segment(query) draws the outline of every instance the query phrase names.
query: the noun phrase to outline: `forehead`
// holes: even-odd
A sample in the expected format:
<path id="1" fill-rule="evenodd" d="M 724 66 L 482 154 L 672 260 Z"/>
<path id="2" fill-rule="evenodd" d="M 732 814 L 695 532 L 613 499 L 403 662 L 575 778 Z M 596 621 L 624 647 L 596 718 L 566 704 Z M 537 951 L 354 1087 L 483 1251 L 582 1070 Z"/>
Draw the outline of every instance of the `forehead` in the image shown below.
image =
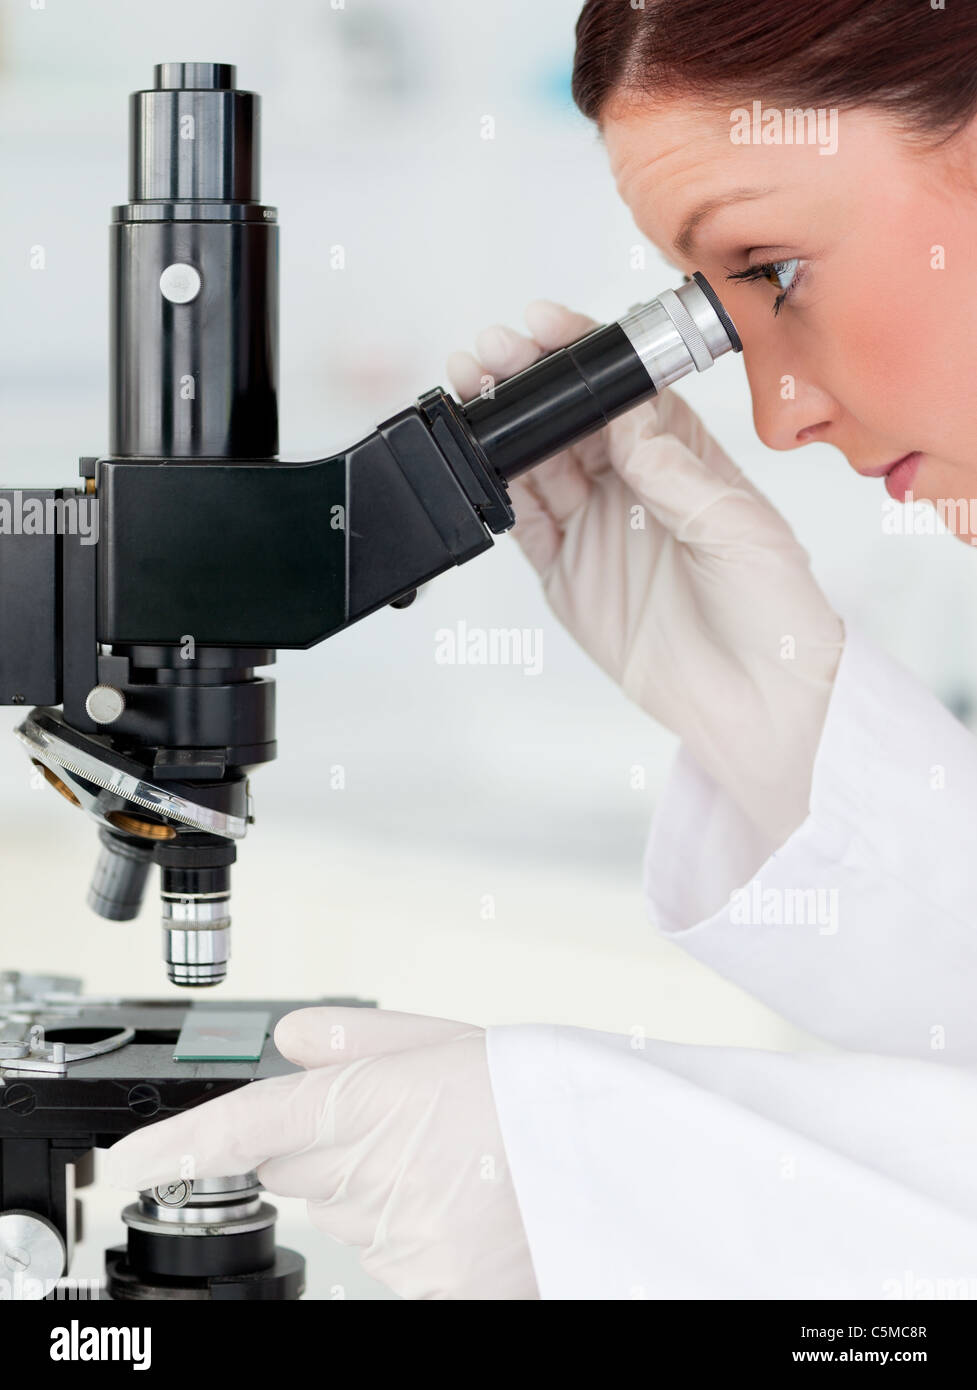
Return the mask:
<path id="1" fill-rule="evenodd" d="M 606 115 L 601 130 L 618 190 L 645 234 L 662 247 L 670 246 L 686 215 L 699 204 L 749 188 L 767 188 L 787 195 L 804 193 L 809 200 L 833 195 L 861 169 L 860 179 L 864 180 L 867 160 L 877 169 L 883 141 L 890 139 L 881 121 L 859 112 L 837 112 L 838 150 L 826 157 L 816 143 L 792 144 L 735 143 L 732 138 L 734 103 L 707 106 L 686 98 L 649 104 L 620 106 Z"/>
<path id="2" fill-rule="evenodd" d="M 698 106 L 690 101 L 677 101 L 623 105 L 611 110 L 602 123 L 602 133 L 615 180 L 622 192 L 645 175 L 649 184 L 702 165 L 709 165 L 731 152 L 729 107 Z"/>

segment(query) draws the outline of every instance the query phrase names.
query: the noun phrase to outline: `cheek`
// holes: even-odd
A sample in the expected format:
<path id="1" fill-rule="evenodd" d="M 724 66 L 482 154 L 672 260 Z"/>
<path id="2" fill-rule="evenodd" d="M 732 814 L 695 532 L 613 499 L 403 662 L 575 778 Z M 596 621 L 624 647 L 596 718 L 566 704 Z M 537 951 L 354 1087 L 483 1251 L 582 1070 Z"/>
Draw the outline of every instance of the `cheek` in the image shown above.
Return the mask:
<path id="1" fill-rule="evenodd" d="M 901 299 L 899 314 L 894 314 L 891 298 L 864 286 L 844 296 L 828 328 L 833 346 L 829 378 L 833 395 L 858 422 L 883 436 L 901 436 L 907 423 L 920 424 L 919 398 L 922 385 L 920 372 L 929 370 L 912 348 L 908 324 L 917 322 L 914 306 Z"/>
<path id="2" fill-rule="evenodd" d="M 961 365 L 974 350 L 973 329 L 967 303 L 944 273 L 930 268 L 930 240 L 907 236 L 892 254 L 872 254 L 869 273 L 854 267 L 832 289 L 830 312 L 818 313 L 818 331 L 828 348 L 819 365 L 821 381 L 848 413 L 877 438 L 890 441 L 897 448 L 914 448 L 945 459 L 970 459 L 976 411 L 970 393 L 960 391 Z"/>

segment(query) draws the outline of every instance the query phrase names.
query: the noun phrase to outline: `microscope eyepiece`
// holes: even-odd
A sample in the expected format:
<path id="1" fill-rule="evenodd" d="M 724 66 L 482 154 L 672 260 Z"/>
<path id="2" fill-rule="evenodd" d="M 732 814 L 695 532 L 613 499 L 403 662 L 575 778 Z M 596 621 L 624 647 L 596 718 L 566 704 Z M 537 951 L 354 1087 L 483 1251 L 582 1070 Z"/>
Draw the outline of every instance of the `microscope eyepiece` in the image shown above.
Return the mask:
<path id="1" fill-rule="evenodd" d="M 635 307 L 618 323 L 644 365 L 657 390 L 661 390 L 693 369 L 700 372 L 709 369 L 718 357 L 731 350 L 741 351 L 742 345 L 734 325 L 706 279 L 700 271 L 677 289 L 664 291 L 649 303 Z"/>
<path id="2" fill-rule="evenodd" d="M 212 200 L 222 203 L 258 202 L 260 197 L 259 96 L 236 88 L 236 69 L 232 64 L 168 63 L 155 66 L 153 88 L 136 92 L 130 97 L 129 196 L 131 203 L 156 202 L 163 203 Z"/>
<path id="3" fill-rule="evenodd" d="M 179 62 L 156 64 L 154 70 L 154 85 L 157 90 L 229 90 L 236 86 L 236 65 L 221 63 Z"/>
<path id="4" fill-rule="evenodd" d="M 675 291 L 666 290 L 648 303 L 636 306 L 620 321 L 596 329 L 575 343 L 552 353 L 461 408 L 474 438 L 498 475 L 507 481 L 582 438 L 694 370 L 705 371 L 724 353 L 743 350 L 737 331 L 714 291 L 699 271 L 693 277 Z"/>

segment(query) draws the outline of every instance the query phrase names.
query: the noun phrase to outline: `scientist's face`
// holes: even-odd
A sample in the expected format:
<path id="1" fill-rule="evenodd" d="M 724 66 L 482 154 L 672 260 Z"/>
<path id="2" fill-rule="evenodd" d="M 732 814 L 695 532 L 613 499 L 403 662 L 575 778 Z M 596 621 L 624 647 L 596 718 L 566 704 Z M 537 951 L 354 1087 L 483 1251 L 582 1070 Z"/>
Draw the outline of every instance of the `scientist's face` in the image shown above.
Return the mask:
<path id="1" fill-rule="evenodd" d="M 618 106 L 605 115 L 602 130 L 617 185 L 640 230 L 682 271 L 702 270 L 727 307 L 742 337 L 758 435 L 770 448 L 787 450 L 820 441 L 839 447 L 853 468 L 898 500 L 961 501 L 977 497 L 977 254 L 977 123 L 943 151 L 925 153 L 909 145 L 880 114 L 863 110 L 835 112 L 834 140 L 828 112 L 818 137 L 806 143 L 757 144 L 763 127 L 741 111 L 734 144 L 730 105 L 714 111 L 677 100 L 667 104 Z M 969 539 L 977 513 L 977 503 L 955 509 L 957 531 Z M 727 278 L 766 265 L 765 277 Z"/>

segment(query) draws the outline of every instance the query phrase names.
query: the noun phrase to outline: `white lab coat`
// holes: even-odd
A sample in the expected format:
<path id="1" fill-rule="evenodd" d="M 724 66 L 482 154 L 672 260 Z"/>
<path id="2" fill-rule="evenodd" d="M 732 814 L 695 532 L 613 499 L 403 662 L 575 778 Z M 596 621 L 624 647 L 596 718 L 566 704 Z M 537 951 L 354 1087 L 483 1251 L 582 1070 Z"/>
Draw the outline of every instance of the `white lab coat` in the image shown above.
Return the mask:
<path id="1" fill-rule="evenodd" d="M 654 923 L 692 954 L 840 1051 L 793 1053 L 682 1045 L 551 1026 L 496 1027 L 488 1032 L 489 1062 L 505 1145 L 544 1299 L 686 1298 L 977 1298 L 977 744 L 927 689 L 857 633 L 848 635 L 817 757 L 808 818 L 783 845 L 770 844 L 683 750 L 657 810 L 646 857 L 646 896 Z"/>

